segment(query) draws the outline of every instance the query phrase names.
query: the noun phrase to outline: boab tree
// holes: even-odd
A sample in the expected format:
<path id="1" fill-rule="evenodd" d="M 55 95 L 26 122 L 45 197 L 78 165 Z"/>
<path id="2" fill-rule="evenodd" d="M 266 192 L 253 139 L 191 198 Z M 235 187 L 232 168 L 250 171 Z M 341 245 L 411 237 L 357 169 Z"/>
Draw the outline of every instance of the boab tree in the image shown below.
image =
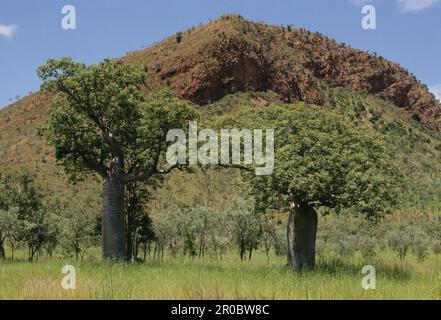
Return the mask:
<path id="1" fill-rule="evenodd" d="M 177 99 L 168 91 L 162 91 L 144 99 L 139 88 L 144 82 L 144 73 L 138 66 L 105 59 L 101 64 L 87 66 L 82 63 L 73 62 L 69 57 L 58 60 L 51 60 L 39 68 L 38 75 L 43 81 L 42 90 L 55 93 L 51 115 L 43 131 L 48 140 L 55 148 L 56 159 L 62 164 L 66 172 L 73 181 L 81 179 L 87 174 L 98 174 L 103 182 L 102 243 L 103 258 L 108 259 L 122 259 L 126 257 L 126 247 L 124 221 L 124 191 L 126 183 L 135 182 L 154 183 L 161 175 L 169 173 L 179 165 L 169 166 L 162 164 L 167 147 L 166 136 L 169 129 L 184 128 L 196 115 L 195 111 L 184 102 Z"/>
<path id="2" fill-rule="evenodd" d="M 393 207 L 397 201 L 397 195 L 400 189 L 400 171 L 384 143 L 382 137 L 366 127 L 353 127 L 342 117 L 319 107 L 300 104 L 293 106 L 272 106 L 262 110 L 243 110 L 223 118 L 221 123 L 240 126 L 275 129 L 275 167 L 273 175 L 263 176 L 255 176 L 252 172 L 244 170 L 247 177 L 250 193 L 255 198 L 259 210 L 264 211 L 270 208 L 289 212 L 287 232 L 288 252 L 288 261 L 295 270 L 315 266 L 315 247 L 318 221 L 317 208 L 322 207 L 334 208 L 336 212 L 343 208 L 350 208 L 355 212 L 362 212 L 371 217 L 377 216 Z"/>

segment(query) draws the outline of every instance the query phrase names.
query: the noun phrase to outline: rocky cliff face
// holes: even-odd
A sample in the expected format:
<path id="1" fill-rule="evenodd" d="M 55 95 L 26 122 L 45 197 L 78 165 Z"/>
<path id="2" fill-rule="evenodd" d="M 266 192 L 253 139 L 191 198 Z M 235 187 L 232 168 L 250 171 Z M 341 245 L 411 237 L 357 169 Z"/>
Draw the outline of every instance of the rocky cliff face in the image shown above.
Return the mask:
<path id="1" fill-rule="evenodd" d="M 430 92 L 412 75 L 397 64 L 372 54 L 350 48 L 320 34 L 289 27 L 280 27 L 246 21 L 238 16 L 228 15 L 210 23 L 187 31 L 144 50 L 127 54 L 121 61 L 142 63 L 149 75 L 149 86 L 170 86 L 181 97 L 198 104 L 203 104 L 220 98 L 229 93 L 253 90 L 257 91 L 272 90 L 279 94 L 282 99 L 288 102 L 298 100 L 321 105 L 329 102 L 328 89 L 334 87 L 343 87 L 353 90 L 374 94 L 406 110 L 410 116 L 420 120 L 434 130 L 441 131 L 441 106 Z"/>

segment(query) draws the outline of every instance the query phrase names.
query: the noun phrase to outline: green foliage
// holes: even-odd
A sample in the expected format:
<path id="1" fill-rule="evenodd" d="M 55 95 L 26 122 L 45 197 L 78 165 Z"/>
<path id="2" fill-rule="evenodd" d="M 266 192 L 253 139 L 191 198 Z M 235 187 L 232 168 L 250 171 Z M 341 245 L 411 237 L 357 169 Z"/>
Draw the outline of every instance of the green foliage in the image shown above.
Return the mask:
<path id="1" fill-rule="evenodd" d="M 418 226 L 413 225 L 401 224 L 397 224 L 394 229 L 389 230 L 386 235 L 389 247 L 396 252 L 401 260 L 404 260 L 410 248 L 414 252 L 418 259 L 418 260 L 423 261 L 427 257 L 428 251 L 428 247 L 430 243 L 427 233 Z"/>
<path id="2" fill-rule="evenodd" d="M 81 63 L 75 63 L 69 57 L 58 60 L 49 60 L 47 64 L 39 68 L 38 76 L 43 80 L 42 90 L 58 94 L 53 104 L 51 116 L 42 130 L 48 140 L 55 148 L 56 158 L 63 166 L 70 177 L 75 180 L 80 179 L 87 173 L 96 173 L 104 177 L 108 175 L 113 159 L 117 156 L 124 170 L 132 175 L 140 175 L 145 174 L 147 178 L 156 174 L 159 169 L 157 167 L 166 149 L 165 136 L 169 130 L 188 127 L 188 121 L 196 117 L 196 112 L 184 102 L 174 97 L 170 90 L 165 90 L 153 94 L 146 99 L 141 95 L 140 87 L 144 82 L 144 73 L 141 67 L 110 60 L 105 60 L 99 64 L 87 66 Z"/>
<path id="3" fill-rule="evenodd" d="M 401 260 L 403 261 L 406 256 L 410 246 L 412 243 L 412 238 L 410 234 L 406 231 L 410 231 L 411 230 L 406 230 L 406 228 L 402 228 L 402 230 L 397 229 L 389 231 L 387 234 L 387 238 L 388 244 L 391 249 L 392 250 L 396 252 L 400 259 Z"/>
<path id="4" fill-rule="evenodd" d="M 231 222 L 231 230 L 234 241 L 239 248 L 241 260 L 246 260 L 246 252 L 248 252 L 250 260 L 252 254 L 252 250 L 257 249 L 261 235 L 260 216 L 254 211 L 254 205 L 252 201 L 239 198 L 235 198 L 232 202 L 231 206 L 227 210 L 228 217 Z"/>
<path id="5" fill-rule="evenodd" d="M 48 253 L 50 256 L 52 254 L 53 250 L 58 243 L 60 231 L 60 221 L 58 216 L 54 213 L 43 209 L 39 209 L 32 215 L 31 219 L 25 221 L 24 240 L 28 247 L 29 261 L 33 261 L 35 255 L 41 251 L 45 245 Z"/>
<path id="6" fill-rule="evenodd" d="M 379 114 L 377 111 L 373 111 L 371 115 L 370 121 L 374 124 L 376 124 L 381 118 L 380 112 Z"/>
<path id="7" fill-rule="evenodd" d="M 436 256 L 437 254 L 437 256 L 441 254 L 441 241 L 439 240 L 435 241 L 434 241 L 432 245 L 432 251 Z"/>
<path id="8" fill-rule="evenodd" d="M 280 226 L 276 228 L 274 242 L 274 251 L 277 256 L 285 256 L 286 258 L 287 252 L 287 235 L 286 226 L 282 225 L 281 225 Z"/>
<path id="9" fill-rule="evenodd" d="M 19 217 L 24 218 L 31 216 L 33 212 L 42 207 L 42 195 L 34 182 L 34 176 L 29 171 L 22 167 L 20 170 L 14 170 L 2 172 L 0 174 L 0 209 L 17 208 Z"/>
<path id="10" fill-rule="evenodd" d="M 417 230 L 413 235 L 414 240 L 411 248 L 417 257 L 419 261 L 422 261 L 427 258 L 427 257 L 429 253 L 428 248 L 429 250 L 430 241 L 429 236 L 422 230 Z"/>
<path id="11" fill-rule="evenodd" d="M 364 105 L 360 103 L 358 104 L 356 104 L 354 108 L 355 116 L 358 118 L 363 118 L 366 114 L 366 109 Z"/>
<path id="12" fill-rule="evenodd" d="M 143 82 L 144 74 L 141 69 L 133 65 L 123 64 L 116 61 L 106 60 L 98 65 L 87 66 L 81 63 L 77 63 L 68 58 L 64 58 L 60 60 L 49 60 L 46 65 L 39 67 L 38 74 L 43 81 L 42 89 L 47 92 L 57 93 L 57 97 L 53 103 L 51 116 L 43 130 L 48 140 L 55 148 L 56 158 L 64 167 L 71 178 L 82 178 L 82 174 L 93 172 L 105 175 L 112 158 L 109 134 L 116 138 L 121 149 L 134 152 L 133 143 L 139 136 L 139 125 L 141 117 L 139 106 L 142 100 L 139 88 Z M 129 152 L 126 157 L 129 162 L 134 154 Z"/>
<path id="13" fill-rule="evenodd" d="M 140 217 L 140 218 L 137 222 L 136 227 L 137 225 L 135 244 L 138 253 L 139 249 L 139 245 L 143 245 L 143 249 L 144 255 L 143 259 L 145 262 L 147 253 L 147 248 L 150 244 L 150 243 L 156 239 L 155 234 L 153 228 L 153 224 L 152 220 L 149 215 L 145 214 Z M 137 258 L 137 253 L 135 253 L 135 257 Z"/>
<path id="14" fill-rule="evenodd" d="M 79 207 L 77 208 L 69 205 L 62 208 L 60 208 L 62 213 L 61 218 L 61 246 L 64 256 L 68 258 L 74 256 L 76 260 L 80 259 L 83 260 L 84 256 L 90 247 L 97 245 L 99 237 L 96 236 L 94 230 L 94 225 L 95 217 L 89 208 L 85 207 Z"/>
<path id="15" fill-rule="evenodd" d="M 299 104 L 290 106 L 271 106 L 262 110 L 245 109 L 219 119 L 222 125 L 262 128 L 275 128 L 275 173 L 269 176 L 255 177 L 249 174 L 252 195 L 257 199 L 259 208 L 265 210 L 271 205 L 277 209 L 286 210 L 291 203 L 307 202 L 314 205 L 340 209 L 349 207 L 356 211 L 365 213 L 370 216 L 374 216 L 391 208 L 397 203 L 397 196 L 401 187 L 401 176 L 400 171 L 381 136 L 365 127 L 352 128 L 342 117 L 318 107 Z"/>
<path id="16" fill-rule="evenodd" d="M 261 233 L 261 243 L 269 262 L 269 254 L 271 249 L 276 241 L 277 226 L 278 222 L 275 217 L 274 217 L 269 214 L 264 214 L 266 215 L 261 215 L 260 227 Z"/>
<path id="17" fill-rule="evenodd" d="M 0 247 L 1 253 L 0 258 L 5 258 L 4 247 L 4 243 L 8 244 L 11 251 L 11 258 L 14 259 L 14 255 L 16 250 L 22 245 L 22 239 L 25 227 L 24 223 L 19 217 L 19 212 L 18 208 L 14 207 L 7 210 L 0 209 Z"/>
<path id="18" fill-rule="evenodd" d="M 362 256 L 365 260 L 369 260 L 373 258 L 377 255 L 377 251 L 378 241 L 376 237 L 374 236 L 369 235 L 369 232 L 365 232 L 365 234 L 360 236 L 359 239 L 358 244 L 359 242 L 359 248 Z"/>
<path id="19" fill-rule="evenodd" d="M 320 218 L 318 237 L 319 250 L 325 251 L 332 251 L 342 257 L 348 257 L 353 256 L 356 252 L 360 253 L 364 260 L 369 260 L 376 256 L 379 244 L 376 233 L 378 230 L 378 223 L 368 220 L 365 216 L 358 214 L 349 215 L 345 212 L 337 215 L 327 215 Z"/>
<path id="20" fill-rule="evenodd" d="M 143 246 L 144 260 L 146 259 L 147 251 L 149 244 L 156 238 L 152 229 L 152 222 L 147 212 L 147 205 L 153 197 L 153 193 L 159 185 L 159 181 L 151 180 L 148 186 L 144 184 L 134 182 L 126 184 L 125 201 L 125 215 L 127 246 L 127 259 L 130 261 L 137 261 L 141 245 Z"/>
<path id="21" fill-rule="evenodd" d="M 38 190 L 34 183 L 32 175 L 23 169 L 21 172 L 17 171 L 3 172 L 0 176 L 0 214 L 2 222 L 0 229 L 0 244 L 3 244 L 4 238 L 6 236 L 11 247 L 13 255 L 16 248 L 21 244 L 26 244 L 28 251 L 28 257 L 29 261 L 33 260 L 35 255 L 45 246 L 49 253 L 58 242 L 59 228 L 59 221 L 56 215 L 42 205 L 42 195 Z"/>

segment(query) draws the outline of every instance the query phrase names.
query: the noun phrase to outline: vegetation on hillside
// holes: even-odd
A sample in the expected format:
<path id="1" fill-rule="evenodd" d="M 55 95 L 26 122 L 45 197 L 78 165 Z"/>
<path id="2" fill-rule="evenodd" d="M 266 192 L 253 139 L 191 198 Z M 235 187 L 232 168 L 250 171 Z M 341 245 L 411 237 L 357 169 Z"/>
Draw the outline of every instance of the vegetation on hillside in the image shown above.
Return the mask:
<path id="1" fill-rule="evenodd" d="M 441 249 L 441 160 L 440 106 L 415 77 L 392 62 L 340 45 L 325 37 L 302 30 L 248 22 L 237 16 L 225 16 L 209 24 L 176 35 L 145 50 L 129 54 L 118 61 L 106 60 L 97 65 L 87 66 L 69 59 L 51 60 L 39 70 L 45 90 L 20 100 L 0 112 L 0 255 L 7 273 L 24 266 L 3 259 L 43 261 L 53 268 L 52 255 L 70 261 L 88 260 L 82 265 L 89 272 L 112 266 L 89 264 L 98 259 L 99 244 L 104 243 L 104 257 L 145 263 L 146 269 L 137 269 L 133 266 L 114 266 L 149 276 L 161 267 L 161 277 L 170 272 L 181 273 L 179 263 L 201 271 L 218 270 L 227 279 L 236 271 L 251 265 L 252 276 L 240 278 L 257 281 L 254 276 L 275 281 L 273 291 L 263 290 L 262 297 L 271 298 L 299 296 L 280 282 L 285 278 L 302 287 L 308 280 L 319 281 L 334 273 L 350 282 L 362 264 L 376 264 L 384 273 L 388 287 L 397 279 L 397 289 L 415 276 L 420 287 L 408 291 L 407 297 L 416 296 L 422 290 L 439 299 L 438 272 L 430 269 L 430 264 L 437 265 Z M 232 167 L 167 165 L 164 160 L 167 147 L 165 137 L 169 129 L 187 129 L 188 121 L 198 118 L 201 127 L 276 128 L 276 166 L 273 176 L 257 178 L 240 169 Z M 161 290 L 156 297 L 216 298 L 249 297 L 252 289 L 262 290 L 263 280 L 239 293 L 237 286 L 230 283 L 221 293 L 207 274 L 211 285 L 208 289 L 201 285 L 201 292 L 181 292 L 173 297 Z M 287 275 L 285 255 L 295 271 L 316 264 L 316 271 L 304 271 L 297 276 Z M 304 238 L 294 223 L 311 224 Z M 96 295 L 108 296 L 107 286 L 93 286 Z M 126 295 L 139 297 L 150 296 L 138 288 Z M 15 288 L 23 283 L 23 279 L 8 282 Z M 304 289 L 300 297 L 310 297 L 310 290 Z M 401 297 L 402 292 L 392 292 L 390 297 Z M 48 276 L 38 269 L 34 269 L 36 275 Z M 359 297 L 357 290 L 346 297 Z M 342 290 L 342 286 L 334 284 L 330 288 Z M 166 290 L 177 289 L 168 282 Z"/>

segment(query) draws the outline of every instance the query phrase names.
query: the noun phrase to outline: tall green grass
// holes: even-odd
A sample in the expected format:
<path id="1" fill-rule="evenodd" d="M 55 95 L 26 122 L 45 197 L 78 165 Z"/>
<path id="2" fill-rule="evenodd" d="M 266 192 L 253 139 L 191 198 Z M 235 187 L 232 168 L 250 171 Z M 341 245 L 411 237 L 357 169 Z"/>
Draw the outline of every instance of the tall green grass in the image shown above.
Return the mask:
<path id="1" fill-rule="evenodd" d="M 0 299 L 441 299 L 441 260 L 433 255 L 421 264 L 412 257 L 401 263 L 392 253 L 384 252 L 373 261 L 365 262 L 358 256 L 342 260 L 330 256 L 319 261 L 316 270 L 294 273 L 286 265 L 286 258 L 271 256 L 269 262 L 264 254 L 259 252 L 250 261 L 240 262 L 236 253 L 230 253 L 221 260 L 208 257 L 204 260 L 182 258 L 175 261 L 168 257 L 162 261 L 149 261 L 143 264 L 106 263 L 98 261 L 75 262 L 58 259 L 42 259 L 34 263 L 6 260 L 0 262 Z M 360 270 L 364 264 L 370 264 L 376 267 L 377 276 L 376 290 L 365 291 L 361 285 L 363 275 Z M 64 290 L 60 284 L 64 275 L 60 272 L 66 263 L 75 266 L 77 275 L 76 290 Z"/>

